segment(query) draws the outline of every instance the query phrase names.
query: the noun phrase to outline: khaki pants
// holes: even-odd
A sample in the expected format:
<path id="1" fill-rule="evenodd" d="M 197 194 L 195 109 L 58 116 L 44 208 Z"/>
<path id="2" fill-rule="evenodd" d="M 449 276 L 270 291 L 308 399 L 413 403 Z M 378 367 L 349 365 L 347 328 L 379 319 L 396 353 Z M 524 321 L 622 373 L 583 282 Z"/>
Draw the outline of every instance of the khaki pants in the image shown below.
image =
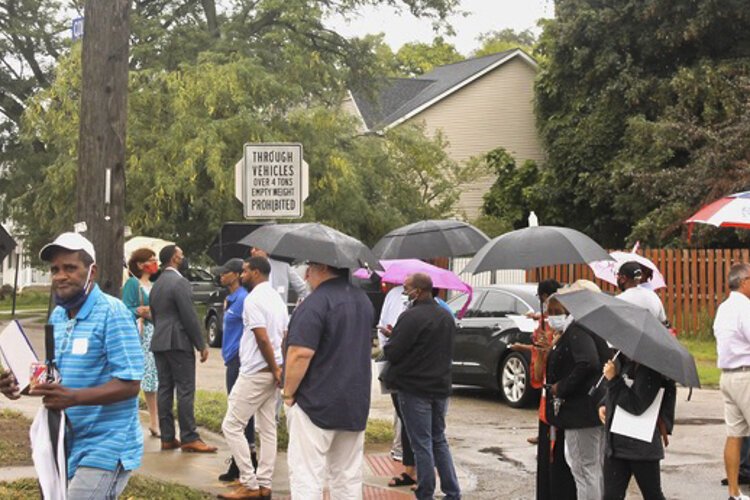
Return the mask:
<path id="1" fill-rule="evenodd" d="M 272 479 L 277 451 L 277 431 L 275 415 L 276 399 L 279 391 L 270 372 L 259 372 L 251 375 L 240 374 L 229 396 L 227 413 L 222 425 L 222 430 L 240 472 L 240 482 L 250 489 L 257 489 L 261 486 L 271 489 Z M 257 476 L 252 465 L 250 448 L 244 434 L 245 428 L 249 419 L 254 415 L 256 427 L 260 437 L 260 447 Z"/>
<path id="2" fill-rule="evenodd" d="M 288 463 L 292 500 L 318 500 L 323 498 L 323 490 L 326 477 L 328 478 L 331 500 L 362 500 L 362 480 L 364 431 L 356 432 L 323 429 L 316 426 L 296 403 L 293 407 L 285 407 L 289 432 Z"/>

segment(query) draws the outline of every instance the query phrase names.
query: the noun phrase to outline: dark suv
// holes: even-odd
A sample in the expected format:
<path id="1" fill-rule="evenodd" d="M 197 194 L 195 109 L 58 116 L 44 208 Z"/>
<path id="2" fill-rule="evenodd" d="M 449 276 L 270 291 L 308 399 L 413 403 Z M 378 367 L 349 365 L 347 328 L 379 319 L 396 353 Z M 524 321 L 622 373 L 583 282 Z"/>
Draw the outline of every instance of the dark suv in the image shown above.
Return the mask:
<path id="1" fill-rule="evenodd" d="M 211 295 L 219 289 L 218 281 L 214 279 L 210 273 L 202 269 L 192 267 L 183 272 L 183 276 L 190 282 L 192 290 L 192 301 L 198 303 L 207 303 Z"/>
<path id="2" fill-rule="evenodd" d="M 536 284 L 520 284 L 516 285 L 493 285 L 474 288 L 472 301 L 463 319 L 457 321 L 457 331 L 452 374 L 453 384 L 481 386 L 499 391 L 503 400 L 512 407 L 521 407 L 530 404 L 539 394 L 530 385 L 530 356 L 525 352 L 512 351 L 507 347 L 513 343 L 531 343 L 531 331 L 521 331 L 509 315 L 522 315 L 539 309 L 539 301 L 536 295 Z M 448 303 L 457 312 L 466 301 L 466 294 L 460 294 Z"/>

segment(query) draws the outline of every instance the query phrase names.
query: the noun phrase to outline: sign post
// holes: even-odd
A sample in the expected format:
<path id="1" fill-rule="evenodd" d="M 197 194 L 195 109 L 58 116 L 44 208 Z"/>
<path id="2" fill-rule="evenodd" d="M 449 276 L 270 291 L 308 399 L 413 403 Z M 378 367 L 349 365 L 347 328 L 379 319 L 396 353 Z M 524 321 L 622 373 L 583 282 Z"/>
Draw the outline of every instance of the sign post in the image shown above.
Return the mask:
<path id="1" fill-rule="evenodd" d="M 245 219 L 254 219 L 269 220 L 291 218 L 302 218 L 304 210 L 304 202 L 308 195 L 308 165 L 303 159 L 303 146 L 297 143 L 264 143 L 262 144 L 245 144 L 243 160 L 235 166 L 236 193 L 243 203 L 243 211 Z"/>

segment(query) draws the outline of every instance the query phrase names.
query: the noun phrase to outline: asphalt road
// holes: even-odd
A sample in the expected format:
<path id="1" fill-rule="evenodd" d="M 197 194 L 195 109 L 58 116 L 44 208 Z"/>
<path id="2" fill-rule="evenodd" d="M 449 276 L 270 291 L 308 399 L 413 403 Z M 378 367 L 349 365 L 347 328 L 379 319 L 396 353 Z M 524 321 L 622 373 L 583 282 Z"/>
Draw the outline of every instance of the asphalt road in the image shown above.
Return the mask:
<path id="1" fill-rule="evenodd" d="M 526 438 L 537 433 L 537 415 L 535 409 L 512 409 L 499 402 L 497 395 L 490 391 L 465 387 L 456 387 L 450 402 L 447 423 L 447 433 L 466 499 L 528 499 L 534 497 L 536 458 L 535 447 L 526 443 Z M 662 467 L 662 479 L 665 495 L 670 499 L 698 499 L 727 498 L 727 491 L 718 483 L 724 476 L 722 459 L 724 439 L 723 411 L 720 393 L 715 390 L 698 390 L 693 392 L 692 401 L 686 401 L 687 391 L 680 390 L 678 399 L 677 424 Z M 211 349 L 209 361 L 197 365 L 198 388 L 209 390 L 224 390 L 224 370 L 219 349 Z M 371 417 L 390 419 L 392 415 L 390 397 L 380 395 L 378 387 L 373 384 Z M 22 324 L 39 353 L 43 352 L 43 329 L 40 323 L 32 319 L 23 319 Z M 635 485 L 632 481 L 629 498 L 641 498 Z"/>

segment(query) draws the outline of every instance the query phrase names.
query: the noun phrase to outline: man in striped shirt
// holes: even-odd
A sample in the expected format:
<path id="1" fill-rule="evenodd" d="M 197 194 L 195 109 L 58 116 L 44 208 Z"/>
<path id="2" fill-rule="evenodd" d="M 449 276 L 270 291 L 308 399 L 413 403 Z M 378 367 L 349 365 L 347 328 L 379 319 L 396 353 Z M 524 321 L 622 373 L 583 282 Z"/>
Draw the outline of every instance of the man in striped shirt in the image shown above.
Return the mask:
<path id="1" fill-rule="evenodd" d="M 30 394 L 43 396 L 43 404 L 49 409 L 64 410 L 71 426 L 68 462 L 68 499 L 117 498 L 126 486 L 130 473 L 140 465 L 143 452 L 143 437 L 138 415 L 138 395 L 144 362 L 137 331 L 126 306 L 119 300 L 102 292 L 95 283 L 96 273 L 94 245 L 77 233 L 64 233 L 41 250 L 40 258 L 50 263 L 53 294 L 57 305 L 50 318 L 55 334 L 55 357 L 61 377 L 61 383 L 36 385 Z M 6 379 L 0 381 L 0 390 L 11 399 L 16 394 Z"/>

